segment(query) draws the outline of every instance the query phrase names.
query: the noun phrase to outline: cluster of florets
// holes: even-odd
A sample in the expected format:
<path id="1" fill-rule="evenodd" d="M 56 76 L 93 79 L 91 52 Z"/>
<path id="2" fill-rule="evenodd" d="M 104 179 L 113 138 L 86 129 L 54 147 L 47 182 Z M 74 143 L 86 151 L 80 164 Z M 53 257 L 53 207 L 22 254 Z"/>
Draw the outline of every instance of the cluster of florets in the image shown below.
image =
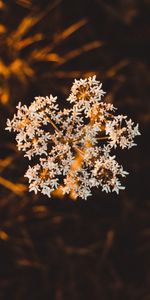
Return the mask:
<path id="1" fill-rule="evenodd" d="M 134 141 L 134 137 L 140 134 L 138 129 L 138 125 L 134 126 L 132 119 L 128 120 L 127 116 L 119 115 L 115 115 L 116 108 L 111 104 L 102 102 L 101 99 L 105 94 L 101 87 L 100 82 L 96 80 L 96 76 L 85 79 L 75 80 L 71 89 L 71 94 L 67 100 L 72 104 L 71 108 L 60 110 L 57 103 L 57 97 L 36 97 L 29 107 L 25 105 L 18 104 L 17 109 L 17 113 L 12 120 L 7 119 L 7 130 L 17 132 L 16 138 L 18 149 L 24 151 L 26 156 L 30 160 L 36 157 L 37 163 L 29 167 L 25 175 L 29 181 L 29 190 L 37 193 L 38 191 L 50 197 L 56 190 L 60 194 L 67 194 L 74 199 L 78 197 L 85 199 L 91 195 L 91 188 L 101 186 L 102 191 L 119 193 L 119 190 L 124 189 L 120 182 L 120 177 L 125 177 L 128 173 L 124 171 L 122 166 L 117 163 L 116 158 L 112 153 L 117 146 L 128 149 L 135 145 Z"/>

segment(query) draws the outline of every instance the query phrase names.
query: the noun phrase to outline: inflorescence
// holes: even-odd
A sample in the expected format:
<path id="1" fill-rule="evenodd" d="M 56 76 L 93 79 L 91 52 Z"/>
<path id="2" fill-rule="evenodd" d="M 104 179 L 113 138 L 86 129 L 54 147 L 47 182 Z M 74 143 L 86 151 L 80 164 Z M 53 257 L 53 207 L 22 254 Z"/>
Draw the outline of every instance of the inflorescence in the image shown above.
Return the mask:
<path id="1" fill-rule="evenodd" d="M 85 79 L 75 80 L 71 89 L 71 93 L 67 100 L 72 104 L 70 108 L 60 110 L 57 103 L 57 97 L 49 96 L 51 97 L 36 97 L 29 107 L 25 105 L 18 104 L 17 111 L 12 120 L 7 119 L 7 125 L 6 130 L 17 132 L 16 138 L 18 149 L 24 151 L 26 157 L 30 160 L 36 157 L 37 163 L 29 167 L 25 175 L 29 181 L 29 190 L 45 194 L 49 197 L 55 193 L 61 195 L 69 194 L 70 197 L 74 199 L 80 197 L 86 200 L 88 196 L 91 196 L 91 188 L 101 186 L 102 191 L 120 193 L 118 192 L 126 187 L 121 185 L 120 178 L 124 177 L 128 174 L 116 160 L 116 156 L 111 153 L 118 147 L 131 149 L 130 148 L 135 145 L 134 140 L 135 136 L 140 135 L 138 124 L 134 127 L 134 122 L 126 116 L 120 115 L 115 115 L 116 108 L 110 103 L 101 102 L 101 99 L 106 93 L 101 89 L 102 85 L 95 76 Z"/>

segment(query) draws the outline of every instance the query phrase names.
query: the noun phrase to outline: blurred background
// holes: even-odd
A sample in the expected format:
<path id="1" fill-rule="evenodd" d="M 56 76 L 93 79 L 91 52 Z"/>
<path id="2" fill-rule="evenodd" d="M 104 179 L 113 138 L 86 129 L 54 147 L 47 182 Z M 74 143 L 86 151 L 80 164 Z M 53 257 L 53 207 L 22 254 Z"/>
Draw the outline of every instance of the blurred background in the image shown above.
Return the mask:
<path id="1" fill-rule="evenodd" d="M 0 131 L 1 136 L 0 147 L 0 299 L 25 300 L 92 300 L 150 300 L 150 239 L 149 146 L 149 123 L 150 119 L 149 102 L 150 71 L 149 67 L 150 5 L 150 0 L 78 0 L 74 1 L 64 0 L 10 0 L 6 1 L 0 0 Z M 106 194 L 97 189 L 93 191 L 93 196 L 86 201 L 81 200 L 73 201 L 67 198 L 61 199 L 49 199 L 43 195 L 36 195 L 28 192 L 28 184 L 24 176 L 29 162 L 17 151 L 14 136 L 4 130 L 7 118 L 12 118 L 17 104 L 20 100 L 29 105 L 35 96 L 52 94 L 59 96 L 59 105 L 63 107 L 74 78 L 83 78 L 95 74 L 103 84 L 103 89 L 107 92 L 105 100 L 114 104 L 118 109 L 118 113 L 126 114 L 140 124 L 141 136 L 136 139 L 138 146 L 118 153 L 118 160 L 130 174 L 124 182 L 126 190 L 121 192 L 119 196 L 112 194 Z"/>

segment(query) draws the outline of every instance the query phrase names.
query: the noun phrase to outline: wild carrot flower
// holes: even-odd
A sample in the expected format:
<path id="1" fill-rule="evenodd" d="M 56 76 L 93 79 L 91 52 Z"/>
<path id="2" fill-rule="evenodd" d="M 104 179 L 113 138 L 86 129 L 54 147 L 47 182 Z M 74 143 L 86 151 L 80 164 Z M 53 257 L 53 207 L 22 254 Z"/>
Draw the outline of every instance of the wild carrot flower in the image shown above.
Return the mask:
<path id="1" fill-rule="evenodd" d="M 37 158 L 37 164 L 29 166 L 25 176 L 29 181 L 29 190 L 46 194 L 49 198 L 54 191 L 62 195 L 67 194 L 72 198 L 80 197 L 86 200 L 88 196 L 91 196 L 91 188 L 101 186 L 102 191 L 120 193 L 118 192 L 126 187 L 121 185 L 120 178 L 124 177 L 128 174 L 116 160 L 116 156 L 111 154 L 118 147 L 123 148 L 130 148 L 135 145 L 134 140 L 135 136 L 140 135 L 138 125 L 134 126 L 134 122 L 126 116 L 115 114 L 116 109 L 112 104 L 103 102 L 102 98 L 105 94 L 99 81 L 96 80 L 96 76 L 85 79 L 75 80 L 71 89 L 71 93 L 67 100 L 71 103 L 71 108 L 60 110 L 57 103 L 57 97 L 49 96 L 51 97 L 36 97 L 29 107 L 25 105 L 18 104 L 17 111 L 12 120 L 7 119 L 7 125 L 6 130 L 17 132 L 16 138 L 18 149 L 24 151 L 29 160 L 36 156 Z"/>

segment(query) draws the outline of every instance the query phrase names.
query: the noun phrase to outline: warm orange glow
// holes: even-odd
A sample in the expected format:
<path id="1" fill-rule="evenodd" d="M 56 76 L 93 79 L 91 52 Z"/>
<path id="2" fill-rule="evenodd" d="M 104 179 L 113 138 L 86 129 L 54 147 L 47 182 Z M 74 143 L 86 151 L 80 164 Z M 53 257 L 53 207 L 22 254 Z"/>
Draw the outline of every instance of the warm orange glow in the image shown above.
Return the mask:
<path id="1" fill-rule="evenodd" d="M 62 189 L 62 188 L 61 184 L 57 189 L 52 192 L 52 194 L 54 197 L 63 198 L 64 196 Z"/>
<path id="2" fill-rule="evenodd" d="M 4 240 L 4 241 L 8 240 L 9 236 L 8 235 L 5 231 L 0 230 L 0 239 Z"/>
<path id="3" fill-rule="evenodd" d="M 4 2 L 1 0 L 0 1 L 0 9 L 4 8 Z"/>
<path id="4" fill-rule="evenodd" d="M 6 27 L 4 25 L 0 24 L 0 34 L 2 34 L 6 32 Z"/>
<path id="5" fill-rule="evenodd" d="M 81 165 L 84 157 L 83 156 L 78 150 L 74 161 L 71 167 L 71 170 L 74 171 L 78 169 Z"/>
<path id="6" fill-rule="evenodd" d="M 48 175 L 49 171 L 48 168 L 45 168 L 40 174 L 40 178 L 43 179 L 45 179 Z"/>

